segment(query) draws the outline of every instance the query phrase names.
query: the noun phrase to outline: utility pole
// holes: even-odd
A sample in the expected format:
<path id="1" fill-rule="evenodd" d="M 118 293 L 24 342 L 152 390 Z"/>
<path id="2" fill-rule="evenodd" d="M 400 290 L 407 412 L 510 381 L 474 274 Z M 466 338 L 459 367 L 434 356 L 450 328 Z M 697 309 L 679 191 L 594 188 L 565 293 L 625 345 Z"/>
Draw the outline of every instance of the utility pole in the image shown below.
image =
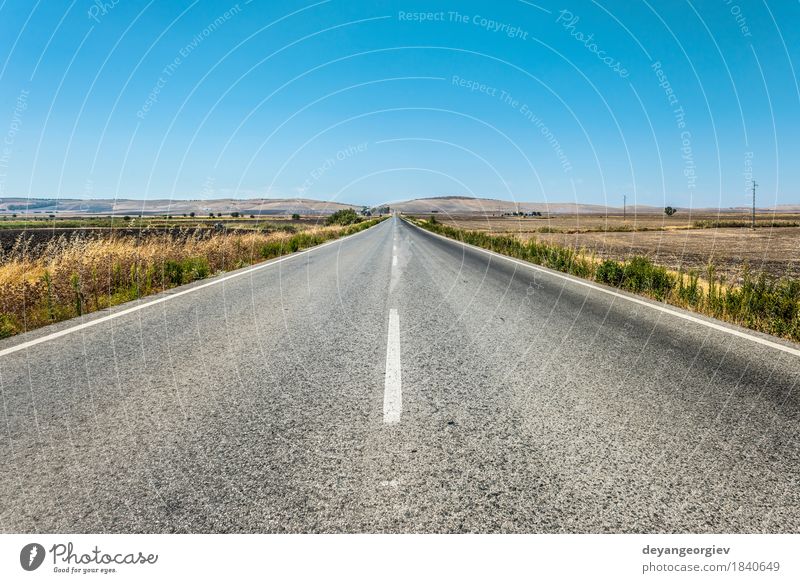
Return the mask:
<path id="1" fill-rule="evenodd" d="M 752 187 L 752 206 L 751 229 L 755 230 L 756 226 L 755 219 L 756 197 L 756 187 L 758 186 L 755 180 L 753 180 Z"/>
<path id="2" fill-rule="evenodd" d="M 627 196 L 625 195 L 623 195 L 623 221 L 627 220 L 626 219 L 626 202 Z"/>

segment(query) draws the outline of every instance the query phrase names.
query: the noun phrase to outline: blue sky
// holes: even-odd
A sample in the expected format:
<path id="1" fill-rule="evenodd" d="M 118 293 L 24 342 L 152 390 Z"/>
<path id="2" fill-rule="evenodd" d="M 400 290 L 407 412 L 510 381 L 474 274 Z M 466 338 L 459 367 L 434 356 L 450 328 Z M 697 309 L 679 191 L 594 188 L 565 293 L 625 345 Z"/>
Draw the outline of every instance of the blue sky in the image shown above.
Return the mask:
<path id="1" fill-rule="evenodd" d="M 798 203 L 800 100 L 795 68 L 800 69 L 800 5 L 795 2 L 765 3 L 741 0 L 653 2 L 344 2 L 261 2 L 78 0 L 73 2 L 0 0 L 0 196 L 206 199 L 218 197 L 305 197 L 363 204 L 452 194 L 532 201 L 568 201 L 620 204 L 623 193 L 633 203 L 690 207 L 747 205 L 749 172 L 758 180 L 761 205 Z"/>

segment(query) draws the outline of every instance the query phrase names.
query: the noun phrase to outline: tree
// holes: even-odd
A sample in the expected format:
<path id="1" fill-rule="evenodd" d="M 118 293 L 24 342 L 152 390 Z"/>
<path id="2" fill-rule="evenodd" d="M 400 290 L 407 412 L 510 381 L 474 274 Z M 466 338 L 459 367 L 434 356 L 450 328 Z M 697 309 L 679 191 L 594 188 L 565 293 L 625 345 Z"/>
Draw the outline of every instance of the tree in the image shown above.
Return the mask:
<path id="1" fill-rule="evenodd" d="M 231 212 L 231 217 L 234 218 L 238 218 L 240 215 L 240 213 L 235 211 L 233 212 Z"/>
<path id="2" fill-rule="evenodd" d="M 300 215 L 297 213 L 293 213 L 291 218 L 293 219 L 291 220 L 300 220 Z"/>
<path id="3" fill-rule="evenodd" d="M 195 216 L 195 212 L 193 211 L 189 213 L 189 216 L 192 218 L 196 217 Z"/>
<path id="4" fill-rule="evenodd" d="M 664 211 L 667 216 L 671 216 L 675 214 L 677 211 L 677 209 L 670 206 L 666 206 L 668 207 L 665 207 Z"/>
<path id="5" fill-rule="evenodd" d="M 326 219 L 326 224 L 329 225 L 337 224 L 342 225 L 347 225 L 360 222 L 363 219 L 358 215 L 354 209 L 349 208 L 336 211 Z"/>

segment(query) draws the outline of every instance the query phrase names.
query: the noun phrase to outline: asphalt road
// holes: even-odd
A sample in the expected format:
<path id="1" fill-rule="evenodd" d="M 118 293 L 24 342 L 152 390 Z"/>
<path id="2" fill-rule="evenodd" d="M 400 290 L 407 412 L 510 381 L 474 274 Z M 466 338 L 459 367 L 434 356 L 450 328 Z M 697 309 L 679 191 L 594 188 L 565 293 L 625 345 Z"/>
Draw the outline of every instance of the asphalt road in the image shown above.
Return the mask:
<path id="1" fill-rule="evenodd" d="M 0 531 L 13 532 L 800 532 L 800 442 L 799 355 L 741 337 L 582 285 L 560 275 L 534 270 L 439 238 L 394 218 L 360 234 L 227 279 L 195 285 L 191 292 L 126 313 L 127 306 L 0 342 L 0 381 L 3 423 L 0 436 Z M 77 330 L 72 327 L 110 314 L 120 315 Z M 55 331 L 69 331 L 60 337 L 34 343 Z"/>

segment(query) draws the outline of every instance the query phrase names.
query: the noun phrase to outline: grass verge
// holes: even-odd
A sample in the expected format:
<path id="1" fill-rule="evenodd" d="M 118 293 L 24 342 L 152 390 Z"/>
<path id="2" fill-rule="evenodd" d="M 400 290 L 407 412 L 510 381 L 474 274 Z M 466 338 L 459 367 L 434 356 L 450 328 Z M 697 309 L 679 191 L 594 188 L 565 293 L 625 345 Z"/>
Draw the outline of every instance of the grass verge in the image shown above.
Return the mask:
<path id="1" fill-rule="evenodd" d="M 0 338 L 116 305 L 230 270 L 236 269 L 311 247 L 367 229 L 384 219 L 374 219 L 353 224 L 310 228 L 295 233 L 283 231 L 238 233 L 216 233 L 206 236 L 154 233 L 145 237 L 115 236 L 92 238 L 77 236 L 52 238 L 44 247 L 32 251 L 24 239 L 20 239 L 12 250 L 4 255 L 0 264 Z"/>
<path id="2" fill-rule="evenodd" d="M 593 257 L 570 248 L 532 239 L 525 241 L 513 235 L 493 235 L 482 232 L 464 230 L 428 220 L 412 220 L 414 224 L 441 235 L 499 253 L 582 278 L 615 287 L 758 331 L 800 342 L 800 280 L 786 278 L 776 279 L 767 277 L 765 273 L 752 274 L 745 264 L 739 283 L 723 282 L 711 264 L 702 277 L 697 271 L 675 273 L 655 264 L 647 257 L 635 256 L 625 261 L 608 260 L 598 261 Z"/>

